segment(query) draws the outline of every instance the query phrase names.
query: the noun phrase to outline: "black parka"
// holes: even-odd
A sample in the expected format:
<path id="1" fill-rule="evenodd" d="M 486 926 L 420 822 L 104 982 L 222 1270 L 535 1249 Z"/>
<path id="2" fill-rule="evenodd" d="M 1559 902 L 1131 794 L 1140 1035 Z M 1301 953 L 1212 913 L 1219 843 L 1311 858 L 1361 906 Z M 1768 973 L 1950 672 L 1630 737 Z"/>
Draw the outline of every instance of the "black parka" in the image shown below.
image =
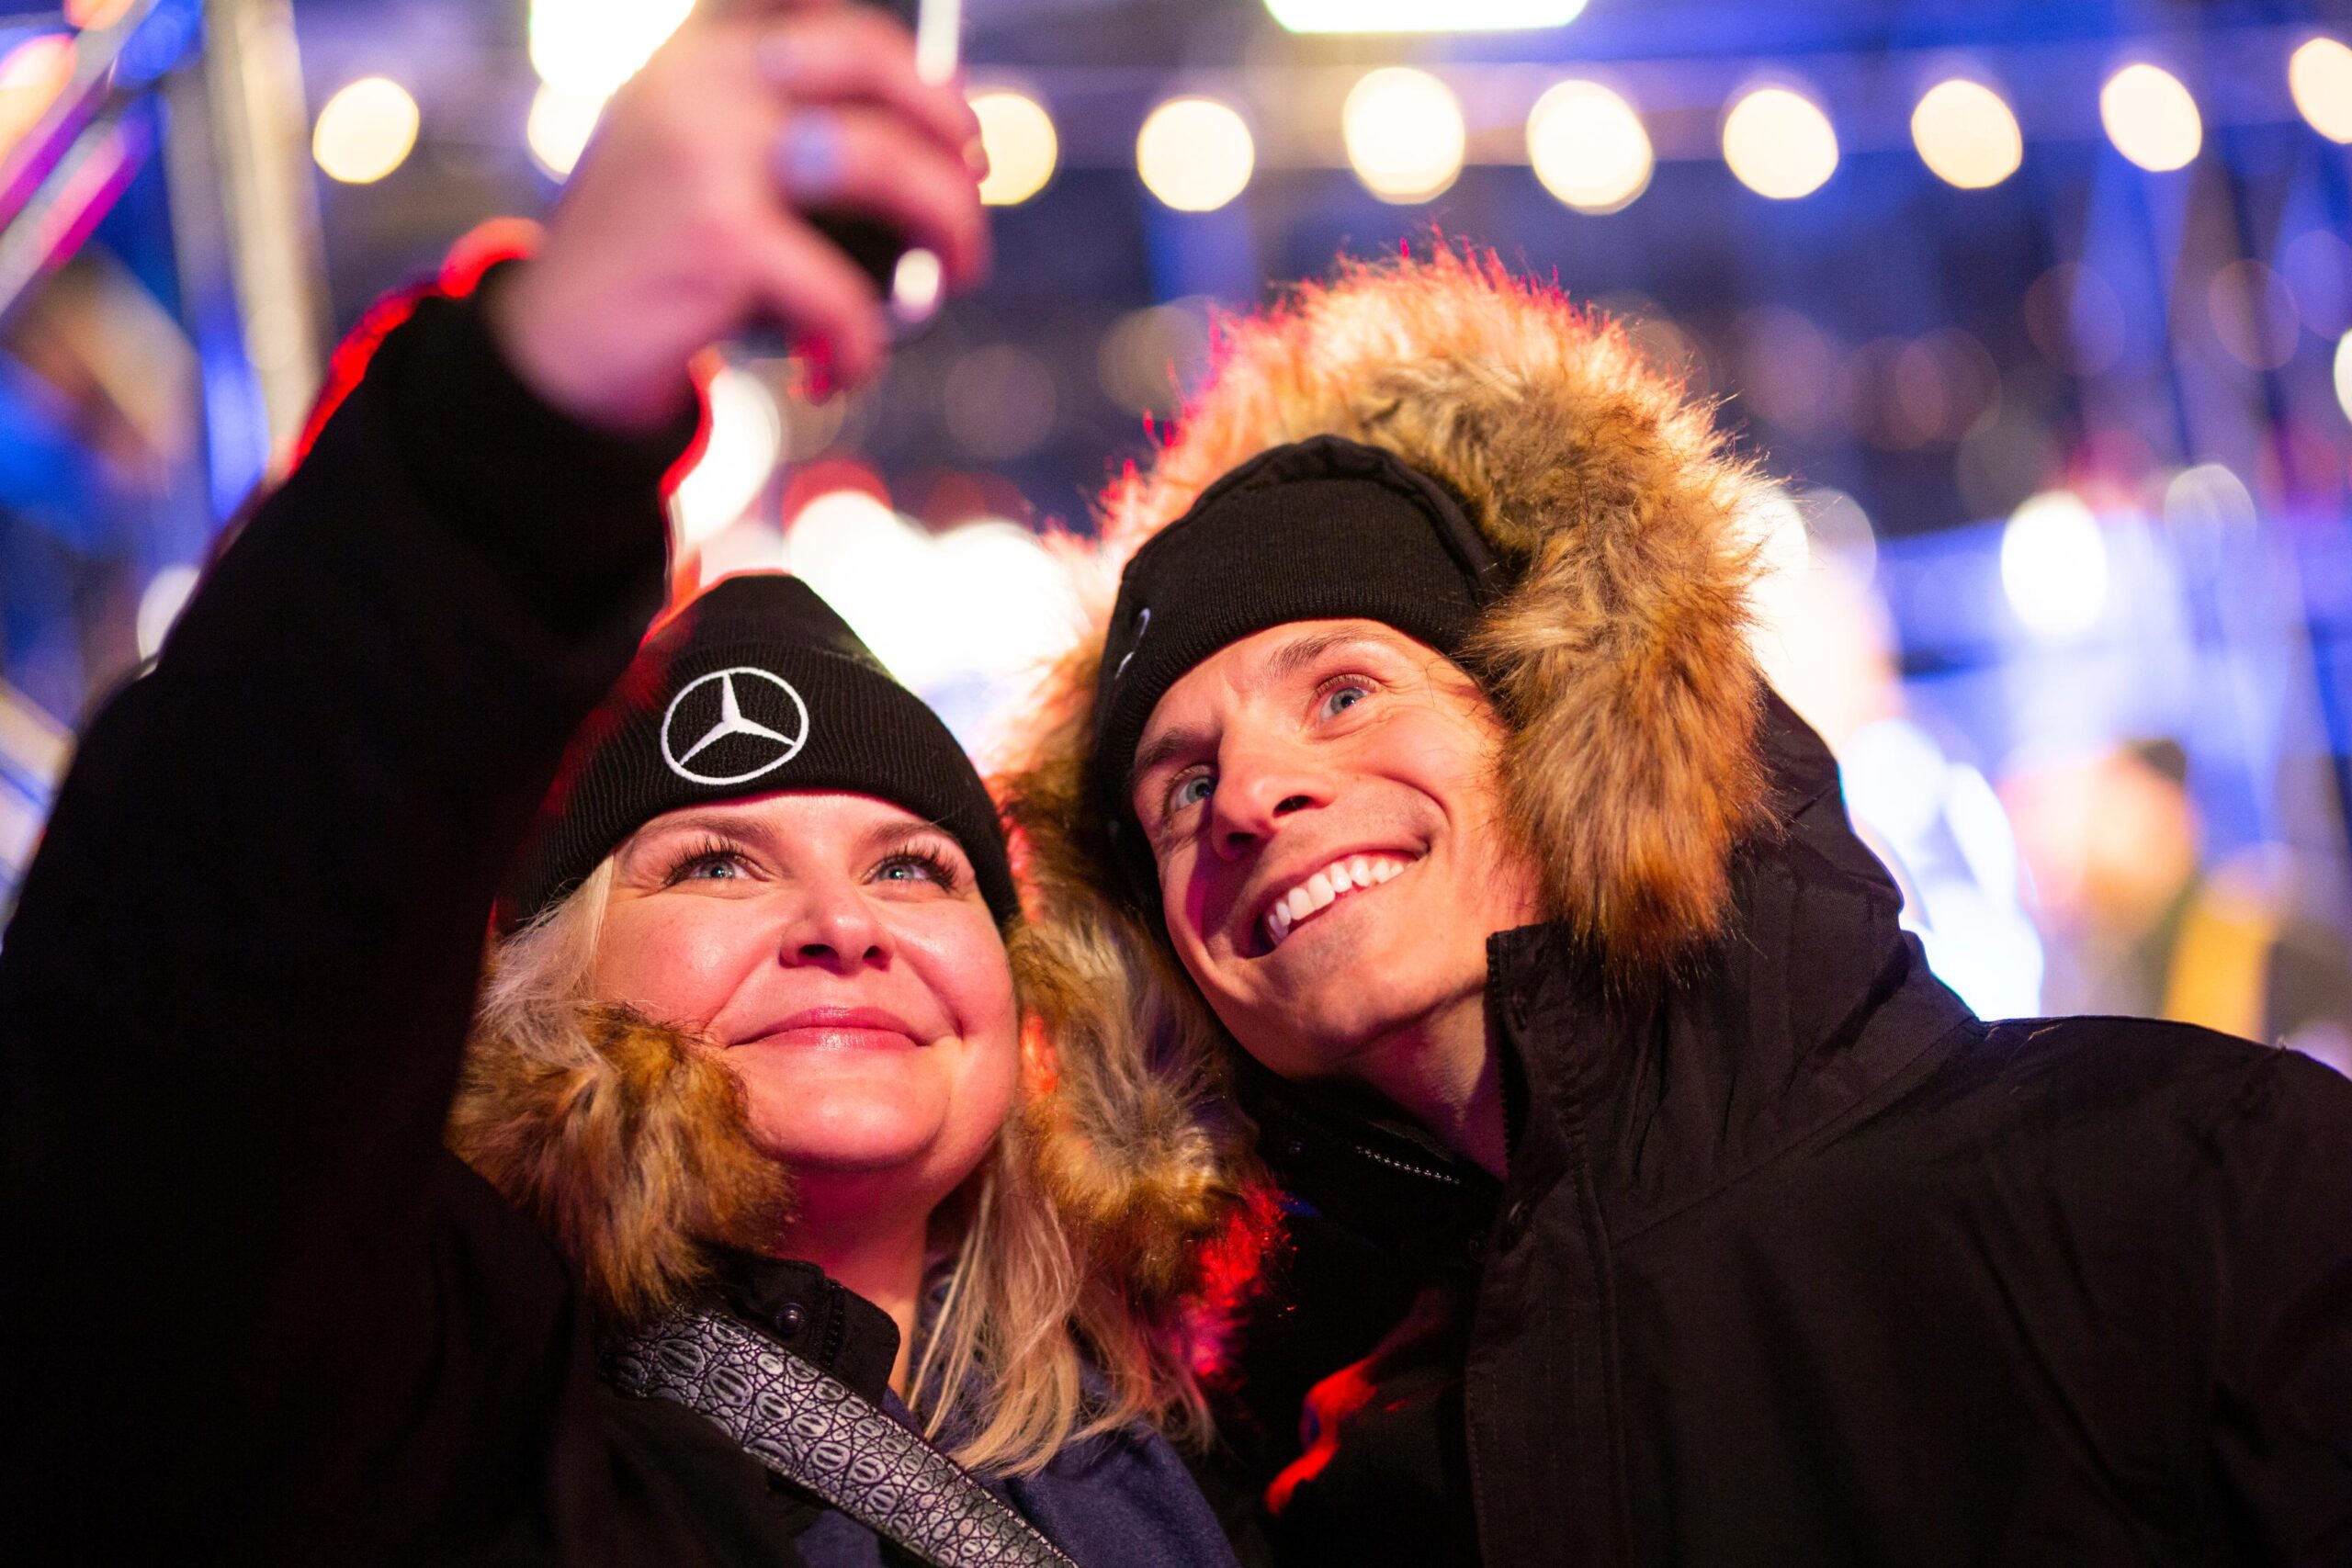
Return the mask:
<path id="1" fill-rule="evenodd" d="M 2182 1026 L 2112 1018 L 1982 1023 L 1932 976 L 1898 920 L 1899 893 L 1849 827 L 1826 748 L 1776 701 L 1764 736 L 1781 833 L 1741 852 L 1729 936 L 1668 986 L 1614 984 L 1561 927 L 1502 932 L 1489 942 L 1488 1022 L 1510 1066 L 1509 1173 L 1500 1188 L 1391 1119 L 1245 1071 L 1262 1150 L 1302 1208 L 1295 1247 L 1239 1354 L 1246 1375 L 1235 1438 L 1250 1497 L 1297 1449 L 1281 1406 L 1371 1347 L 1367 1298 L 1452 1293 L 1454 1319 L 1422 1337 L 1460 1375 L 1431 1380 L 1431 1359 L 1396 1345 L 1325 1388 L 1359 1381 L 1279 1520 L 1246 1524 L 1260 1554 L 1300 1562 L 1468 1559 L 1470 1532 L 1487 1568 L 1627 1564 L 2352 1563 L 2352 1085 L 2303 1057 Z"/>
<path id="2" fill-rule="evenodd" d="M 573 731 L 629 663 L 663 590 L 662 476 L 688 445 L 691 423 L 632 443 L 581 425 L 537 400 L 499 358 L 476 303 L 434 297 L 390 334 L 309 457 L 223 555 L 152 671 L 129 684 L 87 728 L 0 956 L 0 1415 L 15 1441 L 0 1474 L 0 1555 L 22 1562 L 759 1565 L 872 1559 L 876 1544 L 684 1405 L 615 1393 L 597 1373 L 599 1322 L 558 1242 L 444 1146 L 494 891 Z M 1166 1443 L 1125 1430 L 1072 1444 L 999 1493 L 1080 1562 L 1179 1567 L 1224 1560 L 1222 1543 Z M 715 1287 L 725 1308 L 879 1404 L 899 1342 L 888 1316 L 806 1263 L 734 1258 Z"/>

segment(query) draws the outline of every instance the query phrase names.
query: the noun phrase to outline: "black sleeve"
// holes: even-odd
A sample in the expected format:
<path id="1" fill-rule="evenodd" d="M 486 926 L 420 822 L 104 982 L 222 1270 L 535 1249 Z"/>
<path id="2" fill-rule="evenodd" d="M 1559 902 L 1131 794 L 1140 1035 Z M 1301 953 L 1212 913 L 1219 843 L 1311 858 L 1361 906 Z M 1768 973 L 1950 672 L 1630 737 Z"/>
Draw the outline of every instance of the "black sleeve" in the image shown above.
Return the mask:
<path id="1" fill-rule="evenodd" d="M 2214 1402 L 2216 1456 L 2243 1561 L 2281 1564 L 2340 1564 L 2352 1561 L 2352 1085 L 2327 1069 L 2282 1049 L 2257 1073 L 2214 1138 L 2216 1201 L 2207 1212 L 2215 1217 L 2220 1356 Z"/>
<path id="2" fill-rule="evenodd" d="M 203 584 L 153 670 L 126 687 L 85 731 L 0 953 L 0 1249 L 9 1260 L 5 1404 L 39 1458 L 7 1467 L 7 1518 L 40 1516 L 97 1539 L 141 1514 L 220 1537 L 301 1495 L 305 1477 L 405 1440 L 463 1303 L 441 1300 L 449 1182 L 441 1145 L 494 885 L 573 727 L 625 666 L 660 598 L 664 560 L 659 483 L 689 432 L 631 443 L 610 440 L 540 404 L 498 360 L 475 303 L 433 299 L 390 335 L 305 463 L 264 506 Z M 514 1322 L 555 1324 L 544 1304 L 495 1303 Z"/>

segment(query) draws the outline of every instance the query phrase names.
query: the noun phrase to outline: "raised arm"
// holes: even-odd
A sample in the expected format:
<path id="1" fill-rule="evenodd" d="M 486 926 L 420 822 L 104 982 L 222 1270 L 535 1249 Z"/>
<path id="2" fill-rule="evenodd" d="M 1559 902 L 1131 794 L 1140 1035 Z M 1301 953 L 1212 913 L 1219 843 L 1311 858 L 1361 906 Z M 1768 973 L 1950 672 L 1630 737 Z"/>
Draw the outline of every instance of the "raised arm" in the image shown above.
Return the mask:
<path id="1" fill-rule="evenodd" d="M 915 84 L 903 50 L 835 6 L 749 6 L 689 25 L 624 93 L 549 226 L 543 251 L 469 301 L 429 299 L 383 343 L 367 376 L 205 582 L 156 664 L 89 726 L 0 953 L 0 1216 L 15 1345 L 0 1395 L 40 1427 L 41 1459 L 8 1468 L 6 1517 L 62 1517 L 76 1494 L 121 1496 L 132 1511 L 217 1521 L 311 1462 L 321 1444 L 367 1453 L 351 1422 L 404 1417 L 383 1401 L 431 1355 L 436 1303 L 428 1265 L 439 1134 L 464 1036 L 491 892 L 572 727 L 624 665 L 661 595 L 663 551 L 659 483 L 692 430 L 688 359 L 712 341 L 764 318 L 806 340 L 846 383 L 878 367 L 884 333 L 871 288 L 796 215 L 796 201 L 877 209 L 941 252 L 956 282 L 980 265 L 979 217 L 963 152 L 970 120 L 955 93 Z"/>

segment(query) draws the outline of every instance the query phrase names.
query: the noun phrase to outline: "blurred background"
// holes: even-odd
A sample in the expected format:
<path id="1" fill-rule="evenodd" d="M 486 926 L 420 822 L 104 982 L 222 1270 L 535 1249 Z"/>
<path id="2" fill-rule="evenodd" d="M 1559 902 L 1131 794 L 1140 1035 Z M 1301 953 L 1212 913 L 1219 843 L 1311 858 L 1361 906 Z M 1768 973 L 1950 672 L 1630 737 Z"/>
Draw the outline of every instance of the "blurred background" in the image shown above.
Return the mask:
<path id="1" fill-rule="evenodd" d="M 1209 359 L 1217 313 L 1398 244 L 1472 242 L 1627 320 L 1649 354 L 1709 398 L 1782 487 L 1752 521 L 1771 564 L 1758 640 L 1776 682 L 1839 750 L 1854 814 L 1898 874 L 1936 968 L 1988 1016 L 2089 1010 L 2177 1016 L 2297 1046 L 2351 1071 L 2352 434 L 2352 4 L 1990 0 L 967 0 L 966 55 L 991 157 L 999 272 L 905 347 L 885 386 L 851 401 L 813 402 L 786 359 L 737 355 L 712 384 L 713 439 L 674 504 L 681 586 L 759 564 L 799 570 L 982 751 L 1072 617 L 1039 533 L 1089 528 L 1090 497 L 1172 416 Z M 545 210 L 612 91 L 679 20 L 683 0 L 75 0 L 0 17 L 0 911 L 29 857 L 79 719 L 158 647 L 225 525 L 287 457 L 340 338 L 383 292 L 426 277 L 484 220 Z M 366 583 L 322 585 L 367 614 Z"/>

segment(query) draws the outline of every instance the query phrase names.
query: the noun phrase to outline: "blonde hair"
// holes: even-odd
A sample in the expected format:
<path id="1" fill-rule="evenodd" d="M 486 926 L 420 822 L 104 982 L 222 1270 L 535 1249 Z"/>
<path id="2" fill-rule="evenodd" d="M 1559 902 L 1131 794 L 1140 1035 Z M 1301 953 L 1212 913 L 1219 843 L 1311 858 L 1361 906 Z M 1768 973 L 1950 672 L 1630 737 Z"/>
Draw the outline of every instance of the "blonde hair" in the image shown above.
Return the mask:
<path id="1" fill-rule="evenodd" d="M 625 1010 L 590 1003 L 587 989 L 613 874 L 609 860 L 561 901 L 492 949 L 449 1132 L 451 1146 L 548 1231 L 577 1269 L 597 1311 L 614 1324 L 640 1323 L 686 1301 L 709 1281 L 712 1243 L 765 1251 L 790 1218 L 788 1177 L 752 1145 L 742 1086 L 707 1043 Z M 1207 1436 L 1206 1406 L 1191 1366 L 1188 1310 L 1132 1280 L 1118 1236 L 1071 1209 L 1054 1173 L 1053 1053 L 1026 1002 L 1042 983 L 1044 958 L 1015 937 L 1013 968 L 1024 1008 L 1023 1100 L 978 1168 L 932 1217 L 933 1265 L 908 1387 L 922 1430 L 968 1468 L 998 1475 L 1035 1472 L 1069 1443 L 1141 1421 L 1194 1440 Z"/>

